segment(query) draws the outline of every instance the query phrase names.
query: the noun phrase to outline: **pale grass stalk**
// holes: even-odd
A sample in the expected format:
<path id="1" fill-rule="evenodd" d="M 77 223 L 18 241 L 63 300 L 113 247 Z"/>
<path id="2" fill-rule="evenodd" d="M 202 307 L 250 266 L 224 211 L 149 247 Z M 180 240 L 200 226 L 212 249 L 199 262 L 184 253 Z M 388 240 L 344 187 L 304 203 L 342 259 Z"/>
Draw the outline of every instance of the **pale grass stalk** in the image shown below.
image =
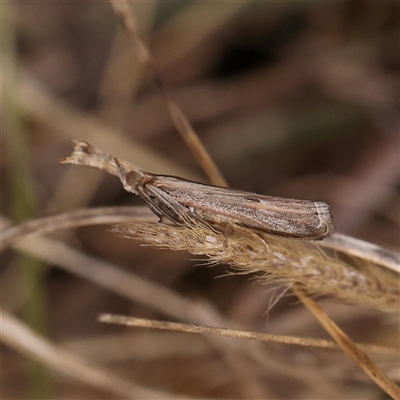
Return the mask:
<path id="1" fill-rule="evenodd" d="M 363 241 L 359 239 L 340 233 L 336 233 L 319 244 L 322 245 L 320 246 L 342 252 L 351 256 L 364 260 L 367 264 L 370 263 L 382 266 L 390 269 L 400 275 L 400 255 L 398 252 L 384 248 L 375 244 Z"/>
<path id="2" fill-rule="evenodd" d="M 127 218 L 134 218 L 137 220 L 151 221 L 156 219 L 147 207 L 143 206 L 122 206 L 118 207 L 102 207 L 90 209 L 81 209 L 50 216 L 34 219 L 26 220 L 16 225 L 5 227 L 3 225 L 9 225 L 4 217 L 0 217 L 3 228 L 1 233 L 0 252 L 15 243 L 29 236 L 35 236 L 48 234 L 63 229 L 70 229 L 84 226 L 93 225 L 116 224 Z"/>
<path id="3" fill-rule="evenodd" d="M 109 52 L 101 82 L 99 86 L 98 94 L 102 104 L 99 117 L 110 126 L 121 127 L 128 116 L 132 111 L 131 99 L 137 98 L 137 92 L 141 82 L 143 70 L 143 65 L 133 52 L 126 51 L 130 44 L 130 40 L 123 29 L 118 29 L 115 33 Z M 140 29 L 146 38 L 150 32 L 153 25 L 156 14 L 157 2 L 130 2 L 128 7 L 132 7 L 140 23 Z"/>
<path id="4" fill-rule="evenodd" d="M 339 346 L 334 341 L 322 339 L 309 338 L 286 336 L 255 332 L 236 329 L 215 327 L 211 326 L 187 324 L 178 322 L 163 321 L 139 318 L 121 315 L 116 315 L 104 313 L 98 316 L 98 320 L 105 323 L 122 325 L 126 326 L 139 327 L 179 332 L 202 334 L 206 333 L 226 337 L 246 339 L 253 339 L 268 342 L 288 344 L 302 346 L 339 350 Z M 357 345 L 365 351 L 393 355 L 400 354 L 400 349 L 391 347 L 357 343 Z"/>

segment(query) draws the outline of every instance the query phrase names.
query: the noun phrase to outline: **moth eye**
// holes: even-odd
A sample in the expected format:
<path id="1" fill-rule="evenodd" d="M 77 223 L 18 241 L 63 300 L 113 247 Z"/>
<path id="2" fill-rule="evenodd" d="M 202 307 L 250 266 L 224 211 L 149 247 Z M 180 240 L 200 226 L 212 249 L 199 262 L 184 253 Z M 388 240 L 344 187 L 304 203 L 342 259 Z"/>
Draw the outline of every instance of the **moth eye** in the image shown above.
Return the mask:
<path id="1" fill-rule="evenodd" d="M 131 171 L 126 174 L 126 181 L 129 185 L 134 186 L 135 186 L 139 183 L 140 177 L 140 176 L 137 172 L 133 171 Z"/>

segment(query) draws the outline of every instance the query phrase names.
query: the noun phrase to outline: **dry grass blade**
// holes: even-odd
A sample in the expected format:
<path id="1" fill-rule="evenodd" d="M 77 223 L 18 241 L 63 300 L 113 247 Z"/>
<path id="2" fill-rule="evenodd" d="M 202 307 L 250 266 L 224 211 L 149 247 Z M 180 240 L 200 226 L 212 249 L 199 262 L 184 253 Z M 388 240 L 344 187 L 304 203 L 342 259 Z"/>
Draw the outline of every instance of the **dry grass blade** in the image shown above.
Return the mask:
<path id="1" fill-rule="evenodd" d="M 0 310 L 0 316 L 2 323 L 2 329 L 1 342 L 23 354 L 33 358 L 41 362 L 50 368 L 61 372 L 75 379 L 105 391 L 119 398 L 140 399 L 158 399 L 171 398 L 166 392 L 160 392 L 135 384 L 130 380 L 120 378 L 111 371 L 89 363 L 77 356 L 50 342 L 36 333 L 30 328 L 6 312 Z"/>
<path id="2" fill-rule="evenodd" d="M 322 242 L 320 246 L 331 248 L 349 255 L 360 258 L 360 259 L 377 264 L 390 269 L 400 274 L 400 255 L 399 253 L 382 247 L 372 243 L 367 242 L 342 234 L 336 233 L 336 234 Z"/>
<path id="3" fill-rule="evenodd" d="M 295 293 L 314 315 L 325 329 L 344 351 L 346 355 L 352 359 L 369 377 L 389 395 L 396 400 L 400 400 L 400 388 L 385 375 L 358 346 L 331 320 L 315 302 L 305 295 L 303 290 L 296 284 L 291 288 Z"/>
<path id="4" fill-rule="evenodd" d="M 186 143 L 196 159 L 202 167 L 208 176 L 211 182 L 219 186 L 227 186 L 227 182 L 210 156 L 195 132 L 190 123 L 178 105 L 170 97 L 166 91 L 162 82 L 160 74 L 152 56 L 141 39 L 138 29 L 136 19 L 126 1 L 122 1 L 110 0 L 116 14 L 120 19 L 122 25 L 131 36 L 134 42 L 138 55 L 143 62 L 149 65 L 154 73 L 155 79 L 162 94 L 164 95 L 170 115 L 176 128 Z"/>
<path id="5" fill-rule="evenodd" d="M 285 336 L 246 331 L 236 329 L 224 328 L 218 328 L 209 326 L 188 324 L 165 321 L 151 320 L 120 315 L 106 314 L 100 314 L 98 318 L 100 322 L 136 327 L 141 327 L 153 329 L 168 330 L 189 333 L 196 333 L 198 334 L 207 333 L 220 336 L 245 339 L 253 339 L 268 342 L 282 343 L 302 346 L 335 349 L 339 349 L 339 347 L 335 342 L 323 339 L 317 339 Z M 362 344 L 356 344 L 365 351 L 389 354 L 400 354 L 400 349 L 381 346 Z"/>
<path id="6" fill-rule="evenodd" d="M 121 222 L 121 218 L 134 218 L 140 220 L 154 220 L 154 216 L 147 207 L 141 207 L 123 206 L 121 207 L 104 207 L 92 209 L 87 209 L 77 210 L 56 215 L 31 220 L 27 220 L 17 225 L 4 229 L 1 233 L 0 252 L 15 243 L 30 235 L 43 235 L 63 229 L 69 229 L 76 228 L 81 226 L 94 225 L 113 224 Z"/>

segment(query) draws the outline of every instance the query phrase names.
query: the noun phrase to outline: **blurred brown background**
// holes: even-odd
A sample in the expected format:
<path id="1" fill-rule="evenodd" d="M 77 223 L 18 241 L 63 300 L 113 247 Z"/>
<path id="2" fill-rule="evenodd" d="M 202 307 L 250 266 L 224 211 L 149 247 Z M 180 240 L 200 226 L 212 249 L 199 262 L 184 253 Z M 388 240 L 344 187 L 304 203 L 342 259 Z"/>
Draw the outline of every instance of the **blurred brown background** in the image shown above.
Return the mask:
<path id="1" fill-rule="evenodd" d="M 189 2 L 131 2 L 143 37 L 154 57 L 168 92 L 182 108 L 232 187 L 272 195 L 327 201 L 332 206 L 338 231 L 398 250 L 399 243 L 399 80 L 400 52 L 399 5 L 395 2 L 228 2 Z M 208 182 L 174 128 L 150 70 L 140 64 L 134 49 L 107 2 L 19 2 L 2 4 L 3 54 L 1 193 L 3 215 L 16 221 L 85 207 L 142 204 L 139 199 L 125 192 L 117 179 L 95 170 L 58 164 L 58 159 L 71 153 L 71 139 L 81 139 L 154 172 Z M 204 337 L 103 326 L 94 320 L 100 311 L 170 320 L 174 318 L 147 305 L 127 299 L 53 265 L 9 251 L 2 255 L 2 306 L 51 339 L 137 383 L 173 394 L 220 398 L 383 398 L 380 391 L 341 354 L 274 345 L 263 345 L 280 368 L 260 364 L 217 350 Z M 187 299 L 204 305 L 244 329 L 294 335 L 323 336 L 321 330 L 304 309 L 294 304 L 292 298 L 283 298 L 266 319 L 265 312 L 274 292 L 242 275 L 215 278 L 227 272 L 228 266 L 204 267 L 189 254 L 150 249 L 115 236 L 103 225 L 51 235 L 77 249 L 172 290 Z M 3 399 L 45 398 L 84 399 L 110 398 L 110 394 L 71 380 L 29 362 L 25 356 L 3 347 Z M 327 304 L 333 318 L 357 340 L 391 343 L 397 339 L 389 329 L 385 317 L 371 311 Z M 251 377 L 244 378 L 233 366 L 251 364 Z M 116 343 L 124 348 L 120 355 L 113 347 Z M 309 373 L 296 377 L 296 372 L 306 368 Z M 334 391 L 323 391 L 321 381 Z"/>

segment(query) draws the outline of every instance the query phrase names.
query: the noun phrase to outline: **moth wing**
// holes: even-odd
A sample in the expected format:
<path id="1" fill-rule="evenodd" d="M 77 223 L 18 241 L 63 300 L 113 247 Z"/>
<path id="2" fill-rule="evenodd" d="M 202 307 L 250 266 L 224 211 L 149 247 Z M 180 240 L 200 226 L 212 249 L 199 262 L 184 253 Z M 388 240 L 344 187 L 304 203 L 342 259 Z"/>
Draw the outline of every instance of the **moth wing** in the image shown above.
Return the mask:
<path id="1" fill-rule="evenodd" d="M 175 198 L 182 204 L 209 213 L 215 213 L 224 216 L 232 222 L 251 228 L 282 236 L 310 239 L 321 239 L 331 235 L 334 230 L 330 208 L 326 203 L 269 196 L 232 189 L 210 186 L 171 177 L 157 177 L 154 183 Z"/>

